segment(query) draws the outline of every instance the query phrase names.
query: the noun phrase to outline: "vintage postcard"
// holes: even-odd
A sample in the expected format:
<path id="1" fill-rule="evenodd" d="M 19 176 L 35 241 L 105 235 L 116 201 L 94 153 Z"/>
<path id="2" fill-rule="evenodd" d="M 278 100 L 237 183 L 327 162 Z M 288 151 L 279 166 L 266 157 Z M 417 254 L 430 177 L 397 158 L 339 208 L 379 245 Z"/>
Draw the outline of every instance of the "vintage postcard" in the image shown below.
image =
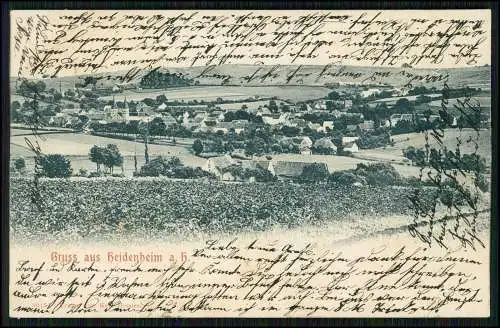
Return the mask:
<path id="1" fill-rule="evenodd" d="M 138 318 L 201 317 L 432 318 L 453 317 L 486 318 L 490 316 L 490 244 L 492 145 L 491 136 L 491 10 L 297 10 L 14 10 L 10 12 L 10 127 L 9 222 L 10 231 L 9 314 L 11 318 Z"/>

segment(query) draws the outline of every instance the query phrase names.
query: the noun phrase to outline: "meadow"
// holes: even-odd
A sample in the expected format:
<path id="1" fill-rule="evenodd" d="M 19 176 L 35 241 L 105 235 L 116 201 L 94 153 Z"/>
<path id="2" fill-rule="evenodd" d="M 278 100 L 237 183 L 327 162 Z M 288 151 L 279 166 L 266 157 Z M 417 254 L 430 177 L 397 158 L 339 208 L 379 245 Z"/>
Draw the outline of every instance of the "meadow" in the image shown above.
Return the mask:
<path id="1" fill-rule="evenodd" d="M 32 141 L 37 140 L 43 153 L 56 153 L 65 155 L 71 162 L 72 167 L 75 173 L 81 168 L 91 172 L 96 170 L 96 166 L 88 158 L 88 152 L 93 145 L 116 144 L 124 158 L 123 173 L 127 176 L 131 176 L 135 170 L 134 154 L 136 156 L 138 170 L 144 163 L 144 143 L 76 133 L 62 133 L 42 135 L 43 140 L 28 136 L 16 134 L 24 133 L 28 130 L 11 130 L 10 154 L 12 160 L 19 157 L 24 157 L 28 171 L 32 171 L 34 167 L 34 154 L 27 146 L 25 140 L 26 136 Z M 329 155 L 277 154 L 271 156 L 274 161 L 298 161 L 311 163 L 318 162 L 327 164 L 330 172 L 353 169 L 360 163 L 368 164 L 375 161 L 390 162 L 403 177 L 419 176 L 419 168 L 403 161 L 402 150 L 408 146 L 423 147 L 424 138 L 422 134 L 410 134 L 394 136 L 396 143 L 394 147 L 361 150 L 352 157 Z M 161 156 L 167 157 L 174 156 L 178 157 L 184 165 L 195 168 L 201 167 L 206 163 L 206 159 L 198 157 L 191 152 L 192 139 L 184 138 L 178 138 L 176 144 L 148 144 L 148 151 L 150 158 Z M 481 155 L 491 159 L 491 152 L 488 153 L 487 148 L 489 141 L 485 142 L 488 134 L 482 133 L 484 139 L 481 143 L 482 151 Z M 452 147 L 456 136 L 455 130 L 449 130 L 444 140 Z M 121 168 L 116 168 L 115 173 L 122 173 Z M 267 158 L 263 156 L 255 158 L 263 160 Z"/>
<path id="2" fill-rule="evenodd" d="M 124 158 L 123 173 L 127 176 L 131 176 L 135 169 L 134 155 L 136 155 L 138 170 L 145 163 L 144 156 L 144 143 L 75 133 L 57 133 L 59 134 L 42 135 L 43 140 L 28 136 L 31 141 L 38 140 L 42 152 L 47 154 L 56 153 L 65 155 L 71 162 L 72 167 L 75 173 L 81 168 L 91 172 L 96 170 L 96 165 L 88 159 L 88 153 L 91 147 L 96 144 L 103 146 L 110 143 L 117 145 Z M 201 167 L 206 163 L 206 159 L 194 155 L 191 151 L 192 139 L 177 139 L 177 144 L 148 144 L 148 151 L 150 158 L 161 156 L 167 157 L 174 156 L 178 157 L 184 165 L 196 168 Z M 276 154 L 271 157 L 277 161 L 298 161 L 311 163 L 318 162 L 327 164 L 330 172 L 355 168 L 358 163 L 369 163 L 373 161 L 360 158 L 342 156 L 324 155 L 280 154 Z M 32 171 L 34 167 L 34 155 L 25 143 L 25 136 L 15 135 L 25 130 L 17 130 L 12 133 L 10 148 L 11 160 L 20 157 L 25 158 L 28 171 Z M 418 168 L 395 163 L 394 167 L 405 177 L 418 175 Z M 115 168 L 116 173 L 122 173 L 121 168 Z M 264 155 L 255 159 L 265 159 Z"/>
<path id="3" fill-rule="evenodd" d="M 194 87 L 177 88 L 157 90 L 126 90 L 120 93 L 114 95 L 116 100 L 122 100 L 126 96 L 128 100 L 138 101 L 147 98 L 155 98 L 159 95 L 165 95 L 169 100 L 186 101 L 184 102 L 195 100 L 214 101 L 218 98 L 225 100 L 241 100 L 253 97 L 276 97 L 282 100 L 296 102 L 322 98 L 328 95 L 331 89 L 321 86 L 198 86 Z M 112 100 L 113 96 L 100 97 L 104 100 Z"/>

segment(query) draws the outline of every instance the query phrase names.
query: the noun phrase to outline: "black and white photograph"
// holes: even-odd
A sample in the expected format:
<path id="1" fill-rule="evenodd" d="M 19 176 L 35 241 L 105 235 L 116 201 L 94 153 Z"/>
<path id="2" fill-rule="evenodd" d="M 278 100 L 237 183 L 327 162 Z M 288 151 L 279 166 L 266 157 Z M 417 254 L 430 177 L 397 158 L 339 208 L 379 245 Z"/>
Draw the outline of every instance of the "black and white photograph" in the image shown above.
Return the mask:
<path id="1" fill-rule="evenodd" d="M 491 11 L 487 10 L 367 11 L 197 10 L 17 10 L 10 12 L 10 129 L 9 160 L 10 316 L 15 317 L 346 317 L 489 317 L 489 261 L 492 155 Z"/>

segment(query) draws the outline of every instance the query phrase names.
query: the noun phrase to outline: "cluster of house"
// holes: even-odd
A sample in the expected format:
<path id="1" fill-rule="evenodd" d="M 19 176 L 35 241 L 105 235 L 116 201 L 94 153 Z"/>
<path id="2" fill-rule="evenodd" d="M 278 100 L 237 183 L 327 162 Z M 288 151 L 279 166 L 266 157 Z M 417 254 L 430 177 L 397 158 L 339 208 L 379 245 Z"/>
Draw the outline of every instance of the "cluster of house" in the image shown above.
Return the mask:
<path id="1" fill-rule="evenodd" d="M 126 90 L 132 89 L 136 89 L 138 87 L 133 83 L 116 83 L 111 80 L 102 79 L 88 85 L 84 87 L 77 87 L 75 84 L 75 91 L 80 92 L 95 92 L 99 94 L 104 94 L 104 95 L 112 93 L 120 93 Z"/>
<path id="2" fill-rule="evenodd" d="M 257 160 L 242 160 L 233 158 L 229 155 L 223 155 L 225 156 L 213 157 L 208 159 L 202 168 L 202 170 L 213 174 L 219 179 L 223 181 L 236 181 L 255 182 L 255 177 L 238 175 L 237 171 L 242 172 L 246 169 L 253 170 L 260 169 L 269 171 L 271 174 L 279 180 L 288 181 L 298 178 L 303 173 L 303 169 L 313 164 L 320 166 L 320 168 L 328 171 L 328 167 L 326 163 L 314 163 L 298 161 Z M 240 168 L 240 170 L 235 170 L 234 167 Z"/>
<path id="3" fill-rule="evenodd" d="M 78 125 L 83 123 L 81 118 L 82 110 L 78 108 L 64 108 L 58 113 L 53 116 L 48 117 L 47 121 L 49 125 L 54 126 L 68 128 L 72 128 Z"/>

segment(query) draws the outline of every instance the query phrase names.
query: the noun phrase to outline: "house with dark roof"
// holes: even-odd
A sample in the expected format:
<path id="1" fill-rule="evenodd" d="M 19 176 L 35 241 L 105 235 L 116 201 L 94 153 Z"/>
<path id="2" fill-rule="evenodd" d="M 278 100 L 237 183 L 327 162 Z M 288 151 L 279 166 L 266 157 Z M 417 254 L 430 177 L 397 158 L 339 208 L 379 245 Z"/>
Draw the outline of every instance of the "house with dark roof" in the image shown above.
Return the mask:
<path id="1" fill-rule="evenodd" d="M 318 151 L 327 151 L 330 153 L 336 153 L 337 149 L 337 148 L 331 139 L 327 137 L 326 137 L 318 139 L 314 143 L 313 148 Z"/>
<path id="2" fill-rule="evenodd" d="M 269 166 L 271 162 L 270 160 L 246 160 L 241 162 L 243 170 L 244 169 L 251 169 L 249 170 L 262 169 L 269 170 Z"/>
<path id="3" fill-rule="evenodd" d="M 225 155 L 221 156 L 208 158 L 205 164 L 202 168 L 205 171 L 214 174 L 218 178 L 225 181 L 234 181 L 235 177 L 229 172 L 227 172 L 224 170 L 233 165 L 237 165 L 239 163 L 229 155 Z"/>
<path id="4" fill-rule="evenodd" d="M 313 164 L 308 162 L 284 161 L 271 161 L 269 165 L 269 171 L 280 180 L 293 180 L 299 177 L 302 173 L 305 168 Z M 316 163 L 314 164 L 322 166 L 327 170 L 329 169 L 326 163 Z"/>

